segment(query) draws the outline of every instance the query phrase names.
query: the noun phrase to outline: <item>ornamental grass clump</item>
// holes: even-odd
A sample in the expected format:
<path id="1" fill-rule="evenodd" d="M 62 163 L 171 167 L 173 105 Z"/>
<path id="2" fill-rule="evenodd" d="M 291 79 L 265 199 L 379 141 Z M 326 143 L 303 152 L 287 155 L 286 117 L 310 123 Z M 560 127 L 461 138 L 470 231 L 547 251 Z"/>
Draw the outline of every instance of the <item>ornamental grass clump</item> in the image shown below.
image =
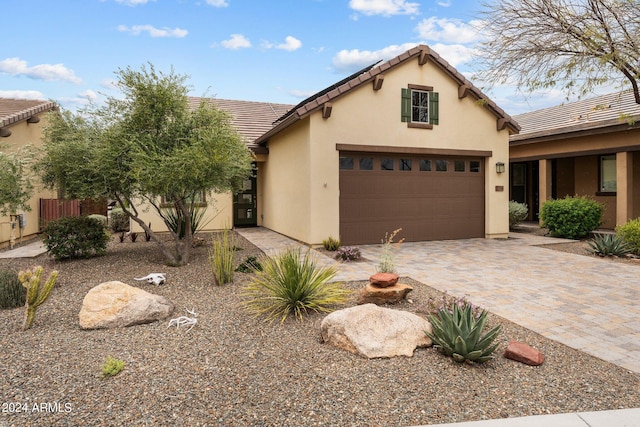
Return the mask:
<path id="1" fill-rule="evenodd" d="M 385 237 L 382 241 L 382 250 L 377 268 L 377 272 L 382 273 L 396 273 L 394 254 L 394 249 L 396 249 L 404 242 L 404 238 L 394 243 L 394 239 L 403 228 L 399 228 L 390 233 L 385 233 Z"/>
<path id="2" fill-rule="evenodd" d="M 244 299 L 243 305 L 248 311 L 256 316 L 264 316 L 265 320 L 272 321 L 278 318 L 283 323 L 290 314 L 301 320 L 309 312 L 332 312 L 332 306 L 346 302 L 350 291 L 343 288 L 340 283 L 332 282 L 337 272 L 336 266 L 324 267 L 318 267 L 308 251 L 303 256 L 299 250 L 290 248 L 272 257 L 267 257 L 261 260 L 262 270 L 256 271 L 254 279 L 245 286 L 241 294 Z"/>
<path id="3" fill-rule="evenodd" d="M 235 254 L 236 238 L 226 229 L 218 233 L 212 235 L 211 240 L 211 247 L 208 252 L 209 262 L 214 279 L 215 285 L 223 285 L 232 282 L 234 270 L 233 266 Z"/>
<path id="4" fill-rule="evenodd" d="M 424 332 L 434 342 L 434 347 L 447 356 L 452 356 L 455 361 L 461 363 L 466 361 L 470 362 L 483 363 L 493 358 L 492 354 L 499 344 L 493 344 L 501 330 L 501 325 L 496 326 L 483 336 L 481 336 L 489 312 L 483 311 L 477 319 L 473 316 L 473 308 L 470 304 L 460 307 L 456 303 L 451 314 L 447 309 L 438 311 L 437 315 L 430 315 L 429 320 L 432 326 L 432 333 Z"/>
<path id="5" fill-rule="evenodd" d="M 334 237 L 330 236 L 327 239 L 323 240 L 323 246 L 325 250 L 330 251 L 336 251 L 341 245 L 341 243 L 340 239 L 332 238 Z"/>

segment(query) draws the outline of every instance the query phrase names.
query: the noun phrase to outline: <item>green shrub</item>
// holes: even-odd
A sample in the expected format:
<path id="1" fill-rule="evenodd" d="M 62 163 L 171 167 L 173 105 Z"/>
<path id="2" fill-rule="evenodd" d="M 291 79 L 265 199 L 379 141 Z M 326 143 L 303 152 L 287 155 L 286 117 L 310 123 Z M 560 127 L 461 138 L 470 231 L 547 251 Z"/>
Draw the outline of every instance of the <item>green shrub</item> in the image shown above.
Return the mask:
<path id="1" fill-rule="evenodd" d="M 342 261 L 348 262 L 353 261 L 357 261 L 361 259 L 361 253 L 359 249 L 360 248 L 347 246 L 348 247 L 341 247 L 337 250 L 335 255 L 335 259 Z"/>
<path id="2" fill-rule="evenodd" d="M 2 269 L 0 269 L 0 308 L 17 308 L 25 305 L 26 297 L 26 288 L 22 285 L 16 272 Z"/>
<path id="3" fill-rule="evenodd" d="M 43 231 L 44 238 L 43 242 L 51 256 L 58 260 L 78 258 L 87 258 L 105 254 L 109 237 L 99 220 L 86 217 L 66 217 L 49 222 Z"/>
<path id="4" fill-rule="evenodd" d="M 102 376 L 103 378 L 108 377 L 114 376 L 121 372 L 124 369 L 125 363 L 124 361 L 108 356 L 105 362 L 101 368 Z"/>
<path id="5" fill-rule="evenodd" d="M 631 251 L 637 254 L 640 254 L 640 218 L 636 218 L 627 222 L 627 223 L 621 226 L 617 226 L 616 229 L 617 235 L 621 237 L 630 247 Z"/>
<path id="6" fill-rule="evenodd" d="M 182 212 L 171 207 L 161 209 L 169 229 L 178 235 L 179 239 L 183 239 L 186 234 L 186 220 Z M 206 213 L 206 206 L 198 206 L 194 208 L 191 217 L 190 226 L 192 235 L 194 235 L 210 221 L 203 223 L 202 222 Z"/>
<path id="7" fill-rule="evenodd" d="M 619 236 L 612 234 L 596 233 L 593 240 L 589 244 L 590 250 L 595 254 L 602 256 L 623 256 L 632 252 L 632 247 Z"/>
<path id="8" fill-rule="evenodd" d="M 509 201 L 509 227 L 511 228 L 519 224 L 527 218 L 528 212 L 528 205 L 514 201 Z"/>
<path id="9" fill-rule="evenodd" d="M 241 294 L 244 298 L 243 305 L 251 313 L 257 316 L 266 316 L 266 320 L 272 321 L 278 317 L 283 323 L 290 313 L 299 319 L 303 319 L 303 315 L 310 311 L 319 312 L 330 312 L 332 305 L 340 304 L 346 302 L 349 292 L 336 282 L 331 282 L 337 271 L 335 266 L 325 267 L 317 267 L 308 251 L 303 257 L 299 250 L 290 248 L 273 257 L 268 257 L 261 261 L 263 270 L 255 272 L 255 278 L 245 286 Z"/>
<path id="10" fill-rule="evenodd" d="M 92 214 L 87 216 L 90 218 L 92 218 L 97 220 L 100 221 L 100 222 L 105 229 L 107 228 L 107 218 L 105 215 L 97 214 Z"/>
<path id="11" fill-rule="evenodd" d="M 496 326 L 483 336 L 482 334 L 488 313 L 484 310 L 477 319 L 473 314 L 473 307 L 468 304 L 462 307 L 454 304 L 452 313 L 447 309 L 439 310 L 437 314 L 428 316 L 432 327 L 433 333 L 424 332 L 434 342 L 434 347 L 446 355 L 451 356 L 457 362 L 471 361 L 481 363 L 493 358 L 492 354 L 499 344 L 492 344 L 499 334 L 501 329 L 501 325 Z"/>
<path id="12" fill-rule="evenodd" d="M 129 215 L 120 208 L 113 208 L 111 211 L 109 220 L 110 228 L 113 233 L 126 232 L 130 231 L 130 222 Z"/>
<path id="13" fill-rule="evenodd" d="M 258 260 L 256 256 L 250 256 L 246 258 L 244 262 L 239 265 L 235 270 L 236 272 L 251 273 L 262 270 L 262 265 Z"/>
<path id="14" fill-rule="evenodd" d="M 331 236 L 330 235 L 327 239 L 323 240 L 323 246 L 325 250 L 330 251 L 335 251 L 339 248 L 341 244 L 340 239 L 336 239 Z"/>
<path id="15" fill-rule="evenodd" d="M 233 281 L 233 267 L 235 252 L 234 248 L 236 243 L 234 236 L 230 234 L 226 229 L 221 232 L 212 234 L 211 239 L 212 244 L 209 250 L 209 262 L 214 280 L 215 285 L 222 285 Z"/>
<path id="16" fill-rule="evenodd" d="M 586 197 L 571 197 L 569 196 L 563 199 L 546 201 L 542 206 L 540 213 L 543 227 L 546 227 L 554 237 L 563 237 L 571 239 L 578 239 L 586 236 L 601 225 L 604 211 L 604 205 Z"/>

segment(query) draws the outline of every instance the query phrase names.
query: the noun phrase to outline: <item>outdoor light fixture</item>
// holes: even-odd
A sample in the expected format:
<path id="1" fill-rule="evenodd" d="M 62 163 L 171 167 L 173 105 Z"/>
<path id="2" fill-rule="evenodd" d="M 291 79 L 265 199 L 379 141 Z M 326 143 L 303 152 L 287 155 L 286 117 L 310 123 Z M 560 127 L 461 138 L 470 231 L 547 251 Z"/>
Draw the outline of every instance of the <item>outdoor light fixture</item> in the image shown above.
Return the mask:
<path id="1" fill-rule="evenodd" d="M 499 175 L 500 174 L 505 172 L 505 163 L 501 162 L 497 162 L 496 165 L 496 171 Z"/>

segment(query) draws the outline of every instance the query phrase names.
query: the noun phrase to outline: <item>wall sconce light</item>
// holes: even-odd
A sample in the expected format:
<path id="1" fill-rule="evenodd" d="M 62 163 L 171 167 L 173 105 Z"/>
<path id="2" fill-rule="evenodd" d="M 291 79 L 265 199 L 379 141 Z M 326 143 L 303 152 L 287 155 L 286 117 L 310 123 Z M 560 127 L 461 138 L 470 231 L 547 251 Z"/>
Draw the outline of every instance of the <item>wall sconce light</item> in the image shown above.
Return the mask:
<path id="1" fill-rule="evenodd" d="M 505 163 L 501 162 L 497 162 L 496 165 L 496 172 L 499 174 L 504 173 L 506 169 L 505 168 Z"/>

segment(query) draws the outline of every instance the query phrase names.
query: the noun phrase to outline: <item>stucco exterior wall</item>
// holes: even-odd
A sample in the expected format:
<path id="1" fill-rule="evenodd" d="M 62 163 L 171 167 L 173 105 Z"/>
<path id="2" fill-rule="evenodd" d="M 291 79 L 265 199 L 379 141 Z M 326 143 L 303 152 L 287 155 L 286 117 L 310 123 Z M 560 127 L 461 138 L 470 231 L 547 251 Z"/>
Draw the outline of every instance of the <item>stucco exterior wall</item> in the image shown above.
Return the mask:
<path id="1" fill-rule="evenodd" d="M 310 126 L 309 119 L 303 119 L 286 129 L 269 140 L 269 153 L 267 162 L 258 162 L 258 188 L 261 210 L 258 211 L 259 220 L 263 226 L 275 231 L 304 242 L 312 241 L 310 224 L 313 198 L 316 194 L 310 178 L 311 174 L 310 146 Z"/>
<path id="2" fill-rule="evenodd" d="M 7 152 L 15 152 L 22 147 L 29 145 L 36 147 L 42 147 L 42 133 L 46 120 L 46 114 L 39 114 L 41 119 L 39 123 L 28 123 L 24 121 L 19 122 L 9 127 L 12 133 L 9 137 L 4 137 L 0 138 L 0 151 Z M 56 198 L 56 192 L 43 189 L 42 185 L 39 180 L 34 179 L 34 192 L 29 202 L 31 210 L 26 212 L 26 227 L 21 230 L 18 228 L 13 229 L 17 240 L 20 236 L 21 231 L 24 240 L 34 237 L 39 231 L 39 202 L 40 198 Z M 9 245 L 11 233 L 10 216 L 0 216 L 0 248 Z M 23 211 L 19 211 L 16 213 L 23 213 Z"/>
<path id="3" fill-rule="evenodd" d="M 207 210 L 201 222 L 202 226 L 200 231 L 211 231 L 231 228 L 233 224 L 233 202 L 231 193 L 220 194 L 212 193 L 207 195 L 206 199 L 208 203 Z M 151 229 L 154 231 L 165 232 L 169 231 L 166 226 L 154 208 L 139 203 L 140 218 L 147 224 L 151 223 Z M 130 221 L 130 231 L 142 233 L 143 229 L 134 221 Z"/>
<path id="4" fill-rule="evenodd" d="M 600 196 L 596 195 L 599 186 L 598 169 L 599 156 L 586 156 L 575 158 L 575 195 L 582 196 L 588 196 L 605 205 L 605 211 L 603 217 L 603 223 L 601 227 L 615 229 L 616 221 L 616 195 L 606 196 Z"/>
<path id="5" fill-rule="evenodd" d="M 458 100 L 458 85 L 433 64 L 418 65 L 416 59 L 386 72 L 383 87 L 375 92 L 370 84 L 364 85 L 335 100 L 330 118 L 324 119 L 320 110 L 310 115 L 310 133 L 308 175 L 309 213 L 308 220 L 314 227 L 307 243 L 318 244 L 330 235 L 336 237 L 339 231 L 339 153 L 336 149 L 336 144 L 343 144 L 491 151 L 493 155 L 485 159 L 486 183 L 485 203 L 486 237 L 505 237 L 508 232 L 508 171 L 502 174 L 496 174 L 495 162 L 509 163 L 508 130 L 496 131 L 496 117 L 469 97 Z M 409 84 L 432 86 L 439 95 L 439 124 L 430 129 L 408 128 L 406 123 L 401 122 L 401 90 Z M 269 166 L 280 155 L 272 138 L 270 143 Z M 289 172 L 281 170 L 281 179 L 290 181 L 298 179 L 287 178 Z M 502 187 L 503 191 L 496 191 L 496 187 Z M 265 220 L 264 225 L 271 228 Z M 281 163 L 279 168 L 286 166 Z"/>

